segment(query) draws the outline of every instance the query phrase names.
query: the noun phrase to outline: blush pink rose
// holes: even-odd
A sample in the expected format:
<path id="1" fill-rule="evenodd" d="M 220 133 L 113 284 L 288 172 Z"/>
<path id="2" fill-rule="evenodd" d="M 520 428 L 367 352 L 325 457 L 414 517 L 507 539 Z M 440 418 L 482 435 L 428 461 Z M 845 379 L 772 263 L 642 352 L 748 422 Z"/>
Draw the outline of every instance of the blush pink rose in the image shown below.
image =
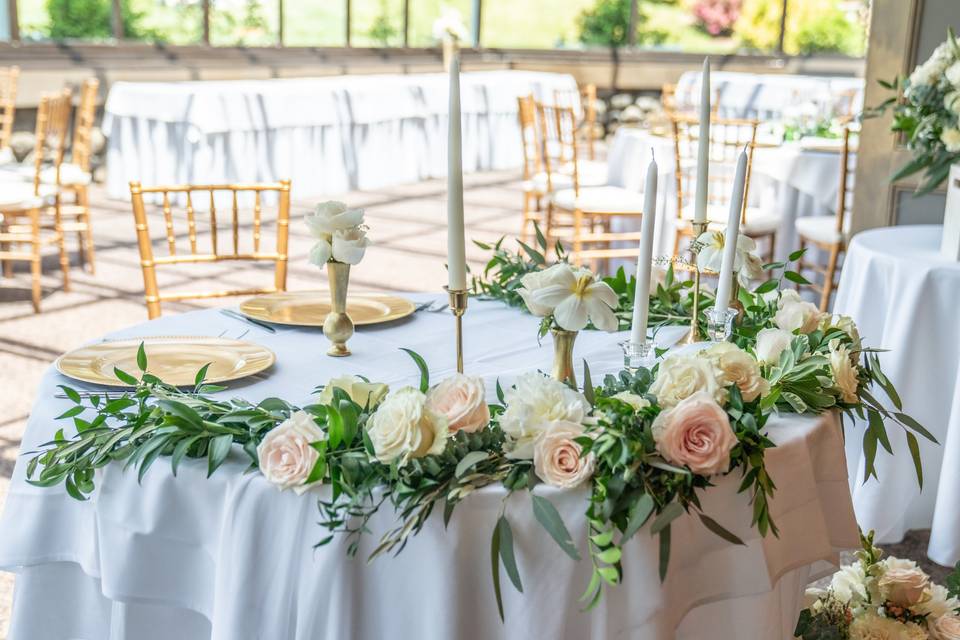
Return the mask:
<path id="1" fill-rule="evenodd" d="M 534 446 L 534 465 L 537 476 L 547 484 L 561 488 L 575 488 L 590 479 L 594 469 L 594 459 L 592 453 L 584 457 L 580 446 L 574 439 L 583 435 L 583 428 L 581 424 L 567 421 L 557 421 L 548 426 Z"/>
<path id="2" fill-rule="evenodd" d="M 726 413 L 708 392 L 700 391 L 679 402 L 674 408 L 661 412 L 653 423 L 652 429 L 658 452 L 669 462 L 687 467 L 696 474 L 708 476 L 727 472 L 730 465 L 730 452 L 738 443 Z"/>
<path id="3" fill-rule="evenodd" d="M 929 577 L 918 567 L 897 567 L 886 569 L 878 582 L 881 594 L 887 600 L 898 606 L 909 608 L 920 602 L 929 584 Z"/>
<path id="4" fill-rule="evenodd" d="M 305 484 L 320 454 L 310 444 L 326 439 L 326 434 L 319 428 L 311 415 L 303 411 L 298 411 L 267 434 L 257 448 L 260 471 L 268 481 L 282 490 L 292 489 L 299 494 L 304 492 L 309 486 Z"/>
<path id="5" fill-rule="evenodd" d="M 484 428 L 490 421 L 489 407 L 486 402 L 483 379 L 457 373 L 436 385 L 427 395 L 427 406 L 434 412 L 447 418 L 449 432 L 462 430 L 466 432 L 475 432 Z"/>
<path id="6" fill-rule="evenodd" d="M 960 640 L 960 617 L 952 615 L 945 615 L 936 619 L 930 627 L 931 637 L 937 640 Z"/>

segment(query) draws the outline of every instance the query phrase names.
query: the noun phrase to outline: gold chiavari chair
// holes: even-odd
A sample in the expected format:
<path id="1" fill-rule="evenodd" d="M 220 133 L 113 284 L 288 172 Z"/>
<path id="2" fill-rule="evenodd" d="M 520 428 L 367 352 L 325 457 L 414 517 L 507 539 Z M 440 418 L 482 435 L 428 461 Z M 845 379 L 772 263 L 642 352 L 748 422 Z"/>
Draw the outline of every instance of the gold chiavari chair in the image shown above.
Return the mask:
<path id="1" fill-rule="evenodd" d="M 586 146 L 588 160 L 592 162 L 596 159 L 595 143 L 596 139 L 597 106 L 597 88 L 595 84 L 589 83 L 575 91 L 571 90 L 554 90 L 554 103 L 558 106 L 574 108 L 575 113 L 579 111 L 575 106 L 579 105 L 580 118 L 577 128 L 577 134 Z"/>
<path id="2" fill-rule="evenodd" d="M 536 108 L 534 99 L 531 95 L 518 97 L 518 111 L 523 157 L 523 203 L 522 212 L 523 216 L 520 237 L 521 241 L 526 241 L 528 236 L 528 227 L 541 221 L 541 205 L 543 196 L 547 193 L 546 175 L 543 171 L 543 165 L 541 151 L 542 147 L 536 120 Z"/>
<path id="3" fill-rule="evenodd" d="M 711 119 L 710 132 L 707 218 L 711 229 L 723 228 L 728 218 L 729 204 L 737 159 L 745 148 L 748 156 L 740 231 L 749 238 L 769 240 L 769 253 L 772 258 L 777 230 L 780 223 L 780 215 L 749 205 L 751 177 L 758 122 L 754 120 L 724 119 Z M 693 232 L 692 223 L 695 208 L 693 195 L 697 178 L 696 172 L 699 137 L 699 119 L 673 113 L 671 118 L 674 138 L 677 220 L 673 255 L 678 255 L 682 238 L 690 238 Z"/>
<path id="4" fill-rule="evenodd" d="M 685 111 L 689 113 L 690 109 L 680 110 L 678 108 L 676 92 L 677 92 L 677 85 L 667 83 L 662 85 L 661 92 L 661 105 L 666 113 L 671 116 L 681 111 Z M 714 89 L 712 92 L 711 113 L 712 117 L 717 117 L 719 113 L 720 103 L 720 95 L 718 90 Z"/>
<path id="5" fill-rule="evenodd" d="M 290 180 L 275 183 L 224 185 L 187 185 L 156 187 L 142 187 L 138 181 L 129 183 L 144 281 L 145 299 L 149 319 L 161 315 L 161 302 L 268 293 L 286 290 L 290 204 Z M 274 285 L 270 287 L 214 291 L 196 291 L 160 293 L 156 268 L 162 265 L 213 263 L 222 261 L 275 262 Z M 263 230 L 263 203 L 265 194 L 277 194 L 276 250 L 261 250 L 261 238 Z M 167 246 L 167 256 L 155 256 L 153 239 L 150 234 L 145 194 L 160 202 L 166 238 L 158 243 L 158 247 Z M 177 232 L 173 211 L 174 199 L 184 202 L 185 219 L 180 225 L 185 227 L 188 244 L 186 252 L 177 253 Z M 252 197 L 252 243 L 249 249 L 241 243 L 241 228 L 247 224 L 241 221 L 241 196 L 247 203 Z M 223 252 L 217 232 L 223 220 L 218 218 L 218 206 L 225 201 L 229 201 L 227 221 L 231 231 L 230 250 Z M 197 207 L 208 207 L 209 252 L 202 249 L 198 241 Z M 201 200 L 194 200 L 194 193 L 201 194 Z"/>
<path id="6" fill-rule="evenodd" d="M 638 218 L 643 215 L 643 194 L 612 185 L 592 186 L 580 185 L 576 145 L 572 149 L 572 184 L 570 188 L 556 190 L 552 193 L 547 215 L 547 239 L 566 237 L 570 242 L 571 250 L 570 257 L 577 266 L 587 260 L 594 264 L 613 258 L 638 256 L 639 231 L 612 231 L 614 218 Z M 544 139 L 548 142 L 555 136 L 562 138 L 569 137 L 576 128 L 576 117 L 572 108 L 566 107 L 538 105 L 540 116 L 544 122 L 553 122 L 552 126 L 545 129 Z M 549 176 L 554 160 L 550 153 L 544 153 L 544 164 Z M 563 225 L 557 214 L 567 215 L 567 224 Z M 630 242 L 630 247 L 613 246 L 623 242 Z M 569 233 L 562 234 L 562 226 L 569 226 Z"/>
<path id="7" fill-rule="evenodd" d="M 798 268 L 802 274 L 807 269 L 822 275 L 823 280 L 822 284 L 805 285 L 821 294 L 820 311 L 827 311 L 831 296 L 836 286 L 839 259 L 845 251 L 849 232 L 849 219 L 846 213 L 850 210 L 853 191 L 851 182 L 854 175 L 854 168 L 852 162 L 855 156 L 851 146 L 851 132 L 849 126 L 845 126 L 843 131 L 838 199 L 835 216 L 806 216 L 798 218 L 795 222 L 795 228 L 799 238 L 800 249 L 806 249 L 811 245 L 827 253 L 827 263 L 825 267 L 810 261 L 803 256 L 798 263 Z"/>
<path id="8" fill-rule="evenodd" d="M 10 162 L 14 160 L 10 145 L 15 115 L 16 99 L 19 75 L 19 67 L 13 66 L 0 69 L 0 157 L 6 156 L 3 161 Z"/>
<path id="9" fill-rule="evenodd" d="M 57 169 L 63 160 L 71 106 L 71 94 L 67 89 L 59 94 L 42 96 L 38 107 L 36 129 L 36 144 L 34 154 L 34 173 L 32 181 L 0 181 L 0 258 L 5 276 L 11 277 L 13 261 L 30 261 L 32 280 L 32 301 L 35 312 L 39 312 L 41 299 L 42 247 L 51 244 L 58 245 L 64 292 L 69 290 L 69 263 L 61 227 L 59 193 L 58 188 L 41 183 L 41 175 L 47 162 Z M 30 245 L 30 251 L 21 250 L 24 245 Z"/>
<path id="10" fill-rule="evenodd" d="M 59 176 L 49 175 L 44 176 L 45 181 L 60 179 L 58 185 L 61 189 L 61 199 L 68 194 L 74 199 L 69 203 L 61 202 L 61 215 L 64 233 L 76 232 L 81 263 L 88 265 L 91 273 L 95 273 L 95 250 L 90 216 L 88 187 L 92 180 L 91 168 L 92 146 L 92 134 L 95 122 L 99 84 L 99 79 L 89 77 L 82 85 L 74 122 L 73 137 L 71 147 L 71 162 L 61 164 Z"/>

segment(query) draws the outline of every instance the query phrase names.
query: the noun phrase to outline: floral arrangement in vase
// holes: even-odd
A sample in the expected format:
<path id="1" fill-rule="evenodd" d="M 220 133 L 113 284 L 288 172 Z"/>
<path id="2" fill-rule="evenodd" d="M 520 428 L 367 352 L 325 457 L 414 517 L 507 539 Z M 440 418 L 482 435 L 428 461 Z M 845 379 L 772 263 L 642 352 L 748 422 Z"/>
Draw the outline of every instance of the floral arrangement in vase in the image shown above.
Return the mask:
<path id="1" fill-rule="evenodd" d="M 960 158 L 960 64 L 960 47 L 951 28 L 947 40 L 938 46 L 928 60 L 919 65 L 907 78 L 898 77 L 892 82 L 880 81 L 884 87 L 897 91 L 899 95 L 888 99 L 878 107 L 868 111 L 868 115 L 878 115 L 892 108 L 893 119 L 892 131 L 903 134 L 914 157 L 891 177 L 892 182 L 922 171 L 924 175 L 917 194 L 929 193 L 942 184 L 948 175 L 950 166 Z"/>
<path id="2" fill-rule="evenodd" d="M 367 228 L 364 223 L 364 209 L 347 209 L 346 204 L 336 201 L 327 201 L 316 206 L 315 210 L 305 217 L 305 222 L 312 236 L 317 240 L 309 255 L 309 261 L 321 268 L 327 266 L 331 300 L 331 309 L 325 319 L 323 326 L 324 335 L 333 343 L 327 355 L 338 357 L 351 355 L 345 343 L 353 335 L 354 325 L 347 312 L 346 305 L 350 266 L 360 263 L 370 242 L 367 236 Z"/>
<path id="3" fill-rule="evenodd" d="M 440 10 L 440 14 L 431 27 L 434 39 L 441 43 L 443 50 L 443 59 L 444 69 L 449 70 L 453 57 L 463 42 L 467 42 L 470 36 L 467 28 L 463 20 L 461 12 L 457 9 L 444 4 Z"/>
<path id="4" fill-rule="evenodd" d="M 808 589 L 807 596 L 811 604 L 801 612 L 795 634 L 803 640 L 960 640 L 960 566 L 948 577 L 947 586 L 934 584 L 915 562 L 894 557 L 882 558 L 882 551 L 873 545 L 874 534 L 861 535 L 862 549 L 857 552 L 857 562 L 844 566 L 833 575 L 827 589 Z"/>

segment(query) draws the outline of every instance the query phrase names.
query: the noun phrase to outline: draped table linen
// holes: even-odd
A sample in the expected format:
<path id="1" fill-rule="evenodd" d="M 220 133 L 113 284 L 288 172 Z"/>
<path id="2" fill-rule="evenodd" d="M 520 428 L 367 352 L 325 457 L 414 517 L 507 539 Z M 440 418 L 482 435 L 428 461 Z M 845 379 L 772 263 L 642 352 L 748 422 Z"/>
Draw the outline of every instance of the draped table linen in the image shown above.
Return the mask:
<path id="1" fill-rule="evenodd" d="M 446 74 L 409 74 L 261 80 L 151 83 L 115 82 L 107 98 L 103 127 L 107 138 L 107 190 L 111 198 L 128 198 L 128 181 L 140 181 L 146 185 L 293 180 L 296 197 L 315 197 L 358 189 L 373 189 L 445 176 L 449 78 Z M 571 75 L 508 70 L 464 73 L 461 77 L 464 170 L 468 172 L 519 168 L 522 160 L 516 98 L 531 94 L 551 101 L 556 91 L 576 95 L 576 82 Z"/>
<path id="2" fill-rule="evenodd" d="M 898 542 L 909 529 L 932 528 L 928 550 L 929 558 L 948 567 L 960 561 L 960 370 L 960 263 L 941 257 L 939 249 L 944 227 L 937 225 L 889 227 L 862 232 L 852 239 L 844 262 L 834 311 L 852 317 L 872 347 L 891 349 L 879 355 L 885 373 L 900 395 L 905 410 L 938 438 L 939 446 L 919 437 L 924 476 L 923 491 L 918 487 L 911 458 L 906 455 L 888 456 L 881 450 L 875 463 L 880 480 L 863 484 L 864 461 L 859 438 L 847 440 L 846 447 L 851 489 L 857 516 L 864 530 L 875 529 L 880 542 Z M 894 451 L 907 452 L 907 443 L 900 427 L 888 428 Z"/>
<path id="3" fill-rule="evenodd" d="M 623 584 L 608 589 L 597 609 L 584 613 L 578 600 L 591 570 L 585 544 L 587 488 L 565 492 L 541 485 L 535 491 L 555 502 L 584 558 L 578 564 L 564 554 L 533 519 L 529 495 L 517 494 L 506 502 L 525 593 L 503 581 L 506 623 L 498 619 L 490 577 L 489 538 L 506 493 L 500 486 L 484 487 L 459 505 L 445 530 L 439 510 L 399 556 L 363 561 L 380 534 L 395 524 L 395 514 L 386 506 L 370 521 L 371 534 L 355 558 L 348 558 L 342 538 L 315 550 L 311 546 L 327 534 L 317 524 L 316 496 L 329 496 L 326 489 L 300 496 L 276 490 L 257 474 L 243 474 L 248 464 L 239 450 L 208 480 L 204 461 L 184 460 L 175 479 L 166 460 L 158 460 L 138 486 L 135 474 L 113 463 L 99 474 L 97 492 L 89 502 L 74 502 L 61 487 L 42 489 L 24 483 L 26 458 L 18 459 L 0 529 L 0 569 L 18 572 L 10 640 L 154 640 L 361 638 L 585 638 L 786 640 L 791 637 L 806 582 L 832 570 L 838 550 L 858 545 L 837 418 L 830 414 L 819 417 L 772 417 L 767 429 L 778 446 L 768 452 L 767 466 L 779 489 L 770 506 L 781 535 L 763 538 L 749 525 L 752 509 L 745 494 L 737 494 L 738 474 L 715 479 L 716 487 L 701 492 L 704 510 L 746 541 L 744 546 L 733 546 L 706 530 L 693 515 L 673 522 L 670 572 L 661 585 L 658 575 L 658 545 L 645 528 L 625 546 Z M 256 401 L 275 395 L 306 404 L 315 386 L 338 374 L 357 373 L 396 387 L 417 382 L 416 366 L 398 347 L 410 347 L 425 356 L 435 382 L 453 372 L 453 322 L 448 313 L 419 312 L 414 318 L 382 326 L 361 327 L 349 343 L 354 356 L 339 360 L 325 357 L 326 341 L 319 330 L 281 328 L 274 334 L 251 328 L 247 337 L 276 351 L 278 364 L 263 376 L 233 383 L 224 394 Z M 548 339 L 539 347 L 535 336 L 539 320 L 494 302 L 471 300 L 465 319 L 465 358 L 468 373 L 484 376 L 491 402 L 497 377 L 505 387 L 521 372 L 548 368 L 553 355 Z M 166 317 L 120 332 L 118 336 L 241 334 L 250 326 L 211 310 Z M 44 378 L 22 443 L 25 452 L 50 439 L 69 401 L 53 399 L 57 384 L 70 382 L 51 369 Z M 581 331 L 574 358 L 588 358 L 595 378 L 619 370 L 623 358 L 617 343 L 626 336 Z M 664 328 L 657 341 L 667 346 L 680 338 L 683 327 Z"/>

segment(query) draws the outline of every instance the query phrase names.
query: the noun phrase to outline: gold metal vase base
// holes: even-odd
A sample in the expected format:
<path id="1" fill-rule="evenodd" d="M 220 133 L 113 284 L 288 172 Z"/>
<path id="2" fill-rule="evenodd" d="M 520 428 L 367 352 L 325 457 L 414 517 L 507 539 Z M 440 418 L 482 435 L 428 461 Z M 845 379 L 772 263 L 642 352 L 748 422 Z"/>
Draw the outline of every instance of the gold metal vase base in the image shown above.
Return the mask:
<path id="1" fill-rule="evenodd" d="M 574 345 L 578 332 L 574 331 L 569 331 L 555 328 L 551 330 L 553 336 L 554 348 L 554 360 L 553 364 L 552 377 L 557 380 L 576 388 L 577 386 L 573 363 L 573 351 Z"/>
<path id="2" fill-rule="evenodd" d="M 327 263 L 327 269 L 330 289 L 331 303 L 331 309 L 323 323 L 323 333 L 332 344 L 326 355 L 336 357 L 342 357 L 352 355 L 345 342 L 354 334 L 354 325 L 346 310 L 347 294 L 350 268 L 349 264 L 331 261 Z"/>
<path id="3" fill-rule="evenodd" d="M 692 252 L 692 261 L 693 269 L 694 284 L 691 317 L 691 322 L 689 331 L 680 342 L 687 344 L 693 344 L 701 341 L 704 339 L 700 332 L 699 326 L 701 273 L 699 265 L 697 264 L 698 256 L 696 252 Z M 707 231 L 709 224 L 706 222 L 693 222 L 692 227 L 693 241 L 696 241 L 703 233 Z"/>

